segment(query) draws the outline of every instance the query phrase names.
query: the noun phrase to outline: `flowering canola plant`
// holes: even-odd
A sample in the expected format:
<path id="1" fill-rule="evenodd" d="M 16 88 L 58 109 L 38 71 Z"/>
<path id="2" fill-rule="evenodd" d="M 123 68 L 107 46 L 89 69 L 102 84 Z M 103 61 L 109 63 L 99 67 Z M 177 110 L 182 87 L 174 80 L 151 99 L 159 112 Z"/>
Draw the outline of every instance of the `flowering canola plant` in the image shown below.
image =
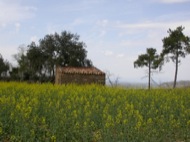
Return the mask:
<path id="1" fill-rule="evenodd" d="M 190 89 L 177 89 L 173 90 L 169 89 L 155 89 L 151 90 L 135 89 L 113 88 L 104 86 L 94 85 L 81 85 L 81 86 L 72 84 L 68 85 L 36 84 L 32 84 L 13 82 L 8 83 L 0 82 L 0 141 L 6 141 L 10 142 L 15 141 L 48 141 L 53 142 L 66 141 L 101 142 L 110 141 L 108 142 L 125 141 L 133 142 L 140 141 L 154 141 L 158 142 L 167 141 L 190 141 Z"/>

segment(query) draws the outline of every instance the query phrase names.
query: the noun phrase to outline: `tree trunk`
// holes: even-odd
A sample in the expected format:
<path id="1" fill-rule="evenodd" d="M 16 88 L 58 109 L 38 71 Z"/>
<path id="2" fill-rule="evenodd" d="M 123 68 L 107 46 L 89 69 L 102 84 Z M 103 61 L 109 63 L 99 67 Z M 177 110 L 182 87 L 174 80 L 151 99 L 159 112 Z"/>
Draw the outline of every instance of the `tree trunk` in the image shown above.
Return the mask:
<path id="1" fill-rule="evenodd" d="M 55 76 L 55 71 L 53 67 L 52 72 L 53 73 L 52 75 L 53 79 Z"/>
<path id="2" fill-rule="evenodd" d="M 176 88 L 177 77 L 178 69 L 178 53 L 176 56 L 176 62 L 175 66 L 176 64 L 175 70 L 175 74 L 174 81 L 173 88 Z"/>
<path id="3" fill-rule="evenodd" d="M 55 81 L 55 69 L 53 65 L 53 70 L 52 68 L 53 74 L 51 78 L 51 81 L 54 85 Z"/>
<path id="4" fill-rule="evenodd" d="M 150 85 L 151 73 L 151 64 L 149 60 L 149 71 L 148 75 L 149 73 L 148 82 L 148 88 L 150 91 Z"/>

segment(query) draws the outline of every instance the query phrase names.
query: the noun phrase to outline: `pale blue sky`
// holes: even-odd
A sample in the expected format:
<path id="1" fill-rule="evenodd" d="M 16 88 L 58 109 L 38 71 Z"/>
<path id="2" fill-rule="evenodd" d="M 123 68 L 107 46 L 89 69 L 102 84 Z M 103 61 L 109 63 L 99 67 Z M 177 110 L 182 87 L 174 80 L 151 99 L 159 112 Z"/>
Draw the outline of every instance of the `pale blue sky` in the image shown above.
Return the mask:
<path id="1" fill-rule="evenodd" d="M 87 44 L 88 58 L 92 60 L 95 66 L 104 71 L 109 71 L 116 76 L 119 76 L 120 81 L 137 82 L 146 82 L 147 79 L 142 79 L 145 75 L 146 68 L 134 69 L 133 64 L 134 60 L 136 60 L 139 54 L 145 53 L 147 47 L 154 47 L 160 52 L 162 48 L 162 39 L 167 35 L 167 31 L 169 28 L 173 29 L 181 25 L 185 27 L 184 33 L 190 37 L 190 0 L 107 0 L 48 0 L 44 1 L 40 0 L 0 0 L 0 52 L 4 58 L 15 64 L 13 60 L 12 55 L 18 52 L 18 47 L 23 44 L 28 45 L 32 40 L 37 42 L 47 34 L 57 32 L 59 33 L 65 30 L 80 35 L 80 40 Z M 163 67 L 162 72 L 153 76 L 158 83 L 166 81 L 172 81 L 174 76 L 174 63 L 169 63 Z M 190 57 L 188 56 L 183 60 L 181 66 L 180 64 L 178 79 L 181 80 L 190 80 L 190 75 L 188 75 L 190 70 L 189 61 L 190 63 Z"/>

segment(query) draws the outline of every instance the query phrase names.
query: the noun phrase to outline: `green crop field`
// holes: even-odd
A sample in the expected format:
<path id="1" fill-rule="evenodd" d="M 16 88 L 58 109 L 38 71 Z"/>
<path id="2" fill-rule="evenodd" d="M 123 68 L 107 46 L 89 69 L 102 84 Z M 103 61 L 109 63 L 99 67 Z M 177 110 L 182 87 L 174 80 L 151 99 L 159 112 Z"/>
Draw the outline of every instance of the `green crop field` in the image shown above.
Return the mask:
<path id="1" fill-rule="evenodd" d="M 58 86 L 50 84 L 32 84 L 12 82 L 8 83 L 0 82 L 0 142 L 15 142 L 19 141 L 24 142 L 45 142 L 43 141 L 52 142 L 71 142 L 69 141 L 78 142 L 145 142 L 183 142 L 190 141 L 190 89 L 155 89 L 151 90 L 115 88 L 95 85 L 86 85 L 82 86 L 72 85 L 66 85 Z"/>

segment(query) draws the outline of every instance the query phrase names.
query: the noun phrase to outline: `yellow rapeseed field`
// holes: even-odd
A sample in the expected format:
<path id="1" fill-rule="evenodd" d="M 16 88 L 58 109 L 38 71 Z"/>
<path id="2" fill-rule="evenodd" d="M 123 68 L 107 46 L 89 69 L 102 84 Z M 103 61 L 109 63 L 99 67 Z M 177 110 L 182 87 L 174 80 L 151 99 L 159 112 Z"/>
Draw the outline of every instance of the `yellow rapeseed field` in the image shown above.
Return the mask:
<path id="1" fill-rule="evenodd" d="M 176 141 L 180 142 L 190 141 L 190 89 L 155 89 L 151 90 L 115 88 L 95 85 L 85 85 L 81 86 L 75 85 L 64 85 L 58 86 L 50 84 L 32 84 L 13 82 L 8 83 L 0 82 L 0 141 L 5 142 L 15 142 L 20 141 L 25 142 L 45 142 L 43 141 L 52 142 L 67 142 L 71 141 L 88 142 L 143 142 L 161 142 Z"/>

